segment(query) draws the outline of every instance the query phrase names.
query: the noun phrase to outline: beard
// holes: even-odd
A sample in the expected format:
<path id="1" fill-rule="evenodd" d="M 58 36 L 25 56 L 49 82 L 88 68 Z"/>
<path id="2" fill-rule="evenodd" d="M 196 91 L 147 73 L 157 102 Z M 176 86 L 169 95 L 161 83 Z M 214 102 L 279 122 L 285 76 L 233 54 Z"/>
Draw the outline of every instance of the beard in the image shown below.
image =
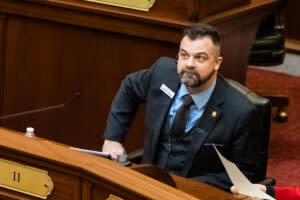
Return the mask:
<path id="1" fill-rule="evenodd" d="M 179 72 L 179 76 L 182 84 L 186 84 L 185 85 L 192 88 L 197 87 L 204 83 L 211 78 L 214 74 L 214 70 L 211 71 L 207 76 L 203 77 L 201 77 L 199 73 L 196 70 L 192 69 L 183 69 Z"/>

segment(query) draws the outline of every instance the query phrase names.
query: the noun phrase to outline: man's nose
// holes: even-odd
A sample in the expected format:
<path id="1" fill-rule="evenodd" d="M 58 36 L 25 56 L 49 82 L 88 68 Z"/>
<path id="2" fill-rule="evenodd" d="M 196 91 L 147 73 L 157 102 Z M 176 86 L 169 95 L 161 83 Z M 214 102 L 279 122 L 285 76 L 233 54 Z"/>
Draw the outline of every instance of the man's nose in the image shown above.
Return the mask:
<path id="1" fill-rule="evenodd" d="M 186 64 L 188 67 L 194 67 L 195 65 L 194 58 L 192 56 L 188 58 Z"/>

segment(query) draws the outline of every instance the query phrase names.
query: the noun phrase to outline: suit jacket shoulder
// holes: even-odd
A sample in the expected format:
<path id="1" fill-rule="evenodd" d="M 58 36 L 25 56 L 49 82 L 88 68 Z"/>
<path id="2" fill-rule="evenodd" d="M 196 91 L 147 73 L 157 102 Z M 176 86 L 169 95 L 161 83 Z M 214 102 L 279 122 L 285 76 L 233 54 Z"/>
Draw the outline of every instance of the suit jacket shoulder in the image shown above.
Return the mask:
<path id="1" fill-rule="evenodd" d="M 236 114 L 243 113 L 250 110 L 256 110 L 256 106 L 243 94 L 233 87 L 230 84 L 226 79 L 219 75 L 217 81 L 217 85 L 214 92 L 216 93 L 215 98 L 223 99 L 224 100 L 225 108 L 230 108 L 231 112 Z"/>

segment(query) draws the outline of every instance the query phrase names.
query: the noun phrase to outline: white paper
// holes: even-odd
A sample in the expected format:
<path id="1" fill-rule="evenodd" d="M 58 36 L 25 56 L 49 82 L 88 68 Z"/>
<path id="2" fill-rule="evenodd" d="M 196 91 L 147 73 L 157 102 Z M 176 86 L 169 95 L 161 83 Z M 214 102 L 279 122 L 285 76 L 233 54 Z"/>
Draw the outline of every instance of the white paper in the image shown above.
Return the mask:
<path id="1" fill-rule="evenodd" d="M 100 156 L 105 157 L 109 156 L 110 154 L 106 152 L 95 151 L 86 149 L 77 148 L 73 147 L 69 147 L 70 149 L 80 151 L 85 152 L 96 155 Z"/>
<path id="2" fill-rule="evenodd" d="M 257 185 L 251 183 L 243 174 L 234 163 L 231 162 L 221 155 L 221 154 L 214 145 L 213 146 L 215 149 L 231 180 L 233 184 L 239 193 L 245 195 L 259 198 L 264 199 L 275 200 L 274 198 L 263 192 L 259 189 Z"/>

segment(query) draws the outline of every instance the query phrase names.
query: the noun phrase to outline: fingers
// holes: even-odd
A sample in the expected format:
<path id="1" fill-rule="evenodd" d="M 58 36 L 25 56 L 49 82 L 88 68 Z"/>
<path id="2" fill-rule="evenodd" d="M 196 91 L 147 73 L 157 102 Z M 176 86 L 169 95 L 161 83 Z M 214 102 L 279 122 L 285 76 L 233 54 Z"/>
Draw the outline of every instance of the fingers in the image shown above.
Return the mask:
<path id="1" fill-rule="evenodd" d="M 230 190 L 233 194 L 234 198 L 240 200 L 261 200 L 263 199 L 252 197 L 251 197 L 241 194 L 239 194 L 238 190 L 234 187 L 236 186 L 232 186 L 230 189 Z M 254 184 L 262 191 L 265 192 L 266 190 L 266 186 L 258 184 Z"/>
<path id="2" fill-rule="evenodd" d="M 238 194 L 238 192 L 236 188 L 234 187 L 236 186 L 232 186 L 230 189 L 230 191 L 234 194 Z"/>
<path id="3" fill-rule="evenodd" d="M 105 140 L 102 148 L 102 151 L 105 152 L 109 153 L 111 155 L 112 159 L 117 159 L 118 154 L 119 155 L 121 155 L 125 154 L 125 149 L 123 147 L 121 143 L 113 141 L 107 140 Z"/>
<path id="4" fill-rule="evenodd" d="M 240 194 L 233 194 L 234 198 L 240 200 L 254 200 L 254 199 L 248 196 Z"/>
<path id="5" fill-rule="evenodd" d="M 232 186 L 230 189 L 233 194 L 234 198 L 237 199 L 241 200 L 245 200 L 249 199 L 250 200 L 251 198 L 245 195 L 239 194 L 236 188 L 234 187 L 236 186 Z"/>

